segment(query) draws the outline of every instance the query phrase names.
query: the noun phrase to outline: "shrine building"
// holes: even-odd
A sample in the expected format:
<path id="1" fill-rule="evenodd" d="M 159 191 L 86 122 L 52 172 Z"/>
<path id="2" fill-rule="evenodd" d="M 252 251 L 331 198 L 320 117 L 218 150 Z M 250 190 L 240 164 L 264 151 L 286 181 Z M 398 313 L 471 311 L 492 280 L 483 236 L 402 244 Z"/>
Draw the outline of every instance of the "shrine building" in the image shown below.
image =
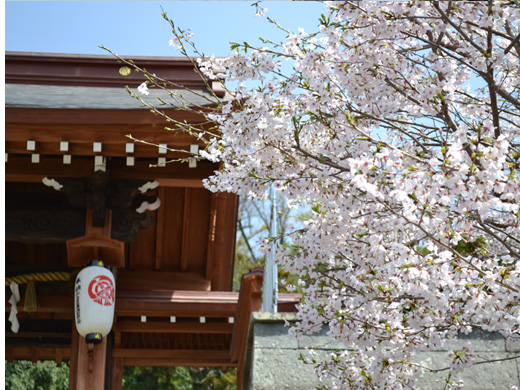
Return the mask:
<path id="1" fill-rule="evenodd" d="M 238 367 L 238 388 L 243 376 L 250 317 L 261 308 L 262 270 L 254 270 L 242 277 L 240 292 L 232 292 L 238 197 L 231 193 L 210 193 L 201 182 L 219 168 L 218 164 L 203 160 L 184 163 L 170 161 L 187 156 L 178 150 L 197 151 L 204 144 L 185 133 L 167 131 L 164 117 L 153 113 L 125 91 L 127 84 L 133 91 L 144 81 L 144 77 L 111 56 L 7 52 L 5 58 L 5 233 L 6 317 L 5 354 L 7 360 L 41 360 L 70 361 L 70 390 L 121 390 L 123 366 L 157 366 Z M 115 312 L 112 330 L 99 345 L 87 344 L 77 331 L 74 320 L 74 281 L 76 274 L 92 260 L 101 259 L 115 276 Z M 192 62 L 183 58 L 131 57 L 137 65 L 196 92 L 187 97 L 191 104 L 210 105 L 214 95 L 226 100 L 225 92 L 215 86 L 211 94 L 205 82 L 194 71 Z M 181 122 L 200 124 L 207 120 L 201 115 L 181 109 L 182 103 L 165 108 L 169 116 Z M 279 311 L 292 312 L 298 300 L 296 296 L 279 294 Z M 34 284 L 38 305 L 28 311 L 24 301 L 29 284 Z M 156 97 L 169 98 L 165 92 L 151 90 L 150 100 L 157 102 Z M 19 287 L 19 300 L 13 299 L 12 283 Z M 133 142 L 129 136 L 146 142 Z"/>

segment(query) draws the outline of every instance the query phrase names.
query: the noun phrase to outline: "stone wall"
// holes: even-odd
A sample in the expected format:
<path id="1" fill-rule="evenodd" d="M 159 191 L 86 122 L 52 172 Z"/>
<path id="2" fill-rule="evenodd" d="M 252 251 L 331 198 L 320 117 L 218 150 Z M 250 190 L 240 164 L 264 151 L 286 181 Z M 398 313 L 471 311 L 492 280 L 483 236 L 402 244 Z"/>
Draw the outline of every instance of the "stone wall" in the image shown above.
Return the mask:
<path id="1" fill-rule="evenodd" d="M 314 366 L 303 362 L 299 356 L 310 357 L 309 347 L 313 347 L 315 357 L 326 356 L 332 350 L 341 348 L 341 345 L 333 342 L 328 338 L 326 328 L 317 334 L 296 340 L 289 338 L 285 321 L 295 321 L 294 315 L 285 313 L 276 314 L 266 313 L 253 313 L 250 325 L 243 389 L 258 390 L 312 390 L 327 383 L 318 382 L 314 373 Z M 464 390 L 492 390 L 499 389 L 510 390 L 513 385 L 520 386 L 520 358 L 478 365 L 474 365 L 455 379 L 463 379 L 465 383 Z M 452 349 L 459 348 L 470 339 L 474 346 L 478 359 L 495 360 L 520 356 L 520 343 L 506 340 L 500 334 L 475 331 L 469 335 L 464 335 L 451 344 Z M 433 368 L 441 368 L 449 365 L 446 354 L 448 347 L 436 351 L 418 354 L 419 359 L 423 365 Z M 444 389 L 443 379 L 446 375 L 446 372 L 436 374 L 426 373 L 421 376 L 414 390 L 429 390 Z"/>

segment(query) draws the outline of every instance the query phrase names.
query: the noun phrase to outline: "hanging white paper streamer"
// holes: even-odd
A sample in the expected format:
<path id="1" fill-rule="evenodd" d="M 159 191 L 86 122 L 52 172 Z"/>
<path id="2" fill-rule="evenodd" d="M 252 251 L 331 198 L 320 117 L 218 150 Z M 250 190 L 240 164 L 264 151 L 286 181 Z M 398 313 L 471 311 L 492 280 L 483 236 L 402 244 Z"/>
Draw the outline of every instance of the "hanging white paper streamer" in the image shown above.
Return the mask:
<path id="1" fill-rule="evenodd" d="M 13 333 L 18 333 L 19 327 L 19 322 L 17 318 L 17 314 L 18 312 L 17 308 L 17 304 L 20 300 L 19 286 L 16 282 L 12 281 L 10 285 L 11 292 L 13 294 L 9 300 L 9 302 L 11 305 L 11 309 L 9 319 L 11 323 L 11 329 Z"/>

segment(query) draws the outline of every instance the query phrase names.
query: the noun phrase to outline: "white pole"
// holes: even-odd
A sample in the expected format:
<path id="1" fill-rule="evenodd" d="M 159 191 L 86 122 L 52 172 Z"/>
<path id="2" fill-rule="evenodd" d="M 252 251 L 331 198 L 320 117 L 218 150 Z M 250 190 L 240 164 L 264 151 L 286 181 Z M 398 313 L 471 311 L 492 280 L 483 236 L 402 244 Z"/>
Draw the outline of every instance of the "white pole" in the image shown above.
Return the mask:
<path id="1" fill-rule="evenodd" d="M 271 249 L 266 258 L 264 276 L 262 296 L 262 312 L 278 313 L 278 280 L 277 267 L 274 263 L 274 252 L 275 244 L 273 239 L 270 244 Z M 277 232 L 277 222 L 276 193 L 272 185 L 270 189 L 271 210 L 269 235 L 271 238 L 276 236 Z"/>

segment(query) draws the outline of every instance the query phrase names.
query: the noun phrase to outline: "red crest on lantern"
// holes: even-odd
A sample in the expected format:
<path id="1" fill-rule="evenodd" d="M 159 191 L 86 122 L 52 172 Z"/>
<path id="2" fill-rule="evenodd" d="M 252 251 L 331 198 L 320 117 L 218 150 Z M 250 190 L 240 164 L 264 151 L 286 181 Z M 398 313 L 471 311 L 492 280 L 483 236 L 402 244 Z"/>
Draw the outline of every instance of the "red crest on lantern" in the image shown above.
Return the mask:
<path id="1" fill-rule="evenodd" d="M 114 303 L 115 295 L 115 290 L 114 285 L 112 281 L 108 276 L 101 275 L 94 278 L 90 283 L 88 289 L 88 293 L 91 299 L 95 302 L 101 305 L 106 306 L 110 306 Z"/>

